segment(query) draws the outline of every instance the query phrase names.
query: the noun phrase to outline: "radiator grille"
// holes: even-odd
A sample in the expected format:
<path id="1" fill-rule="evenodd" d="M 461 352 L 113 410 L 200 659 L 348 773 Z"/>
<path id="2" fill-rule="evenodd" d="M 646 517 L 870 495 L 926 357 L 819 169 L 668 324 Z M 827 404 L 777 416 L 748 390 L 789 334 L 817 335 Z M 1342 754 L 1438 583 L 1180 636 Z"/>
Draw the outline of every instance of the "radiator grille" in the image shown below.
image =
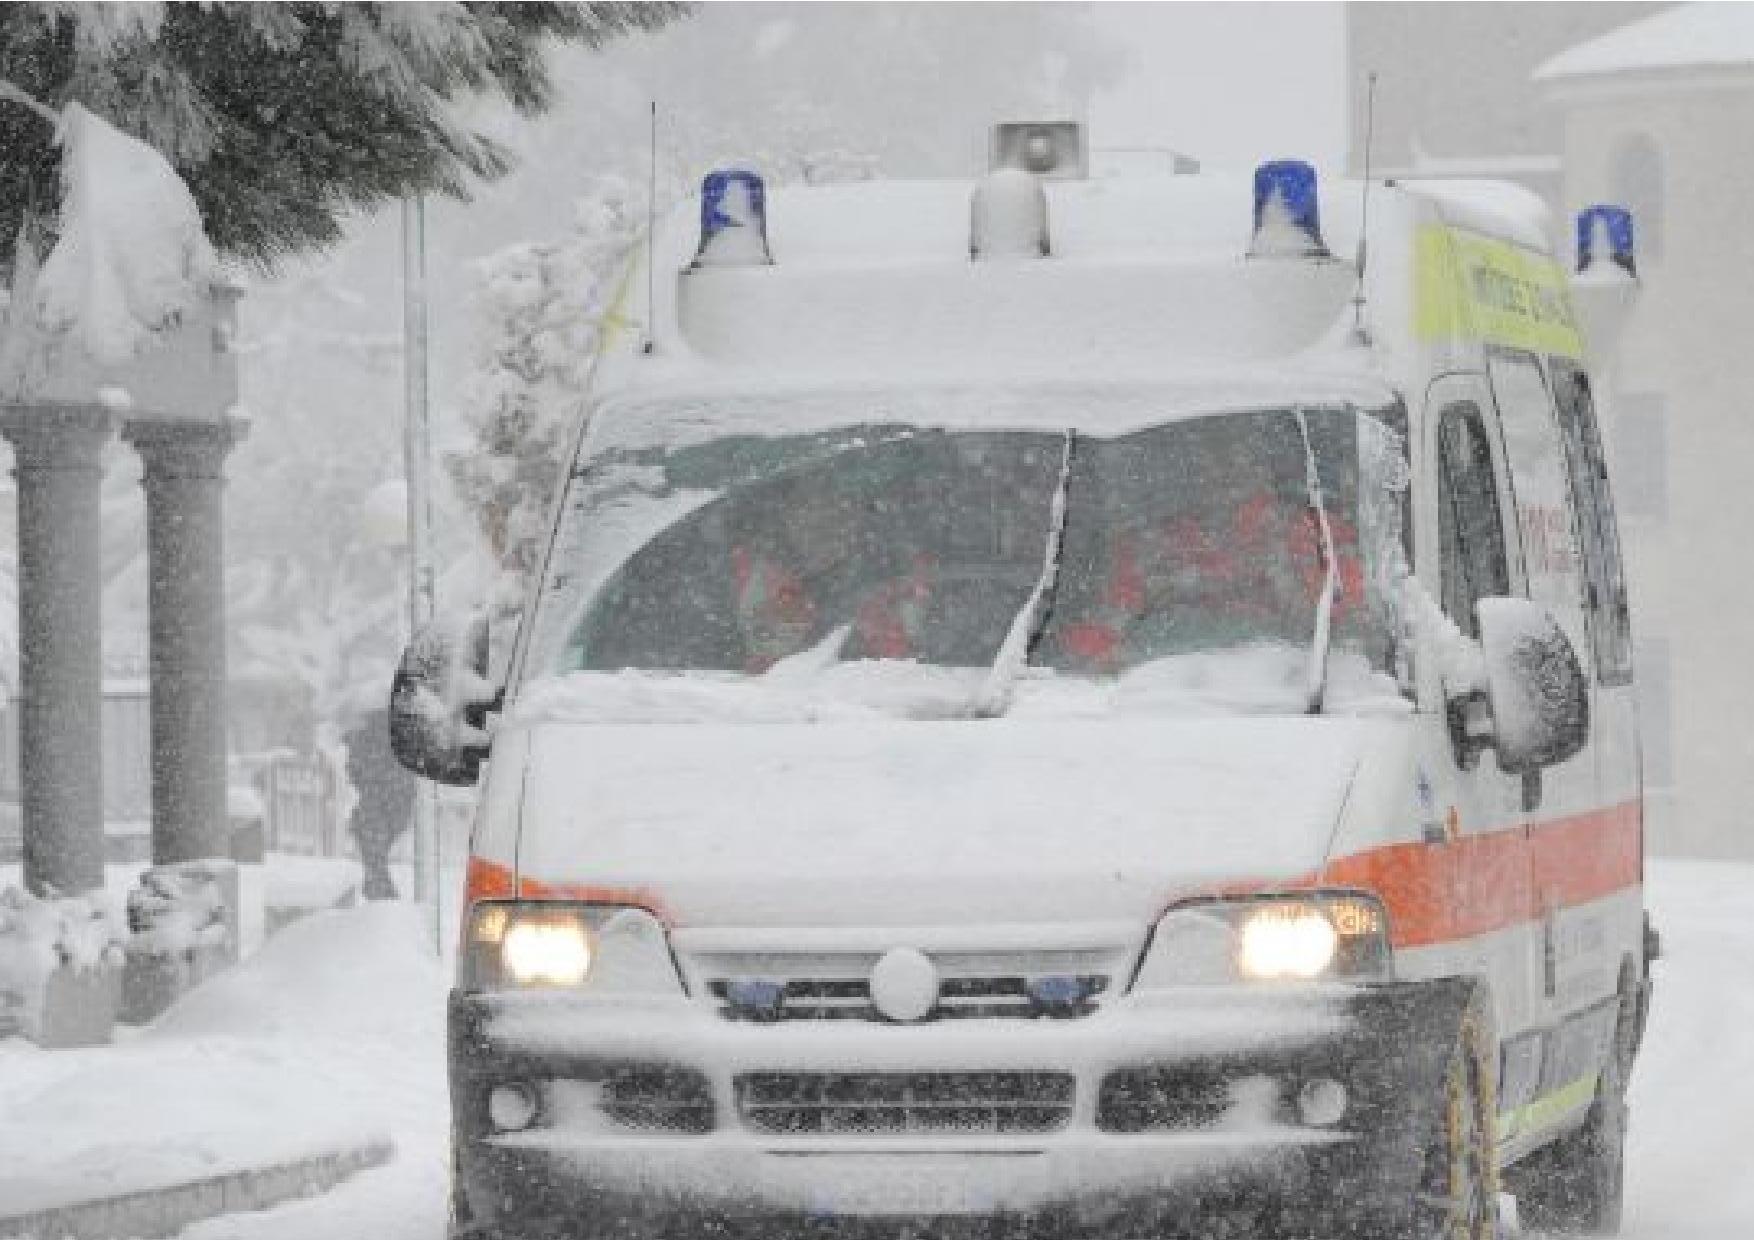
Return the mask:
<path id="1" fill-rule="evenodd" d="M 1032 976 L 1022 974 L 947 977 L 942 980 L 938 1002 L 928 1020 L 1074 1018 L 1091 1014 L 1109 987 L 1109 978 L 1101 973 L 1076 975 L 1080 997 L 1070 1002 L 1043 1002 L 1031 993 Z M 782 999 L 772 1007 L 754 1010 L 732 1002 L 732 980 L 720 977 L 709 980 L 709 989 L 726 1019 L 781 1021 L 800 1020 L 848 1020 L 877 1021 L 883 1019 L 872 1003 L 868 982 L 860 978 L 823 978 L 795 977 L 775 980 Z"/>
<path id="2" fill-rule="evenodd" d="M 709 1133 L 715 1128 L 714 1105 L 709 1082 L 703 1074 L 689 1069 L 666 1067 L 629 1067 L 615 1070 L 603 1082 L 599 1105 L 605 1116 L 626 1127 L 639 1130 L 692 1134 Z"/>
<path id="3" fill-rule="evenodd" d="M 1097 1123 L 1101 1130 L 1118 1133 L 1198 1129 L 1216 1124 L 1230 1109 L 1232 1097 L 1228 1081 L 1221 1073 L 1190 1066 L 1133 1068 L 1111 1072 L 1103 1079 L 1097 1101 Z"/>
<path id="4" fill-rule="evenodd" d="M 1076 1088 L 1071 1074 L 1045 1071 L 979 1071 L 969 1072 L 829 1073 L 763 1072 L 742 1074 L 735 1079 L 736 1106 L 746 1128 L 770 1135 L 1038 1134 L 1059 1131 L 1069 1123 Z"/>

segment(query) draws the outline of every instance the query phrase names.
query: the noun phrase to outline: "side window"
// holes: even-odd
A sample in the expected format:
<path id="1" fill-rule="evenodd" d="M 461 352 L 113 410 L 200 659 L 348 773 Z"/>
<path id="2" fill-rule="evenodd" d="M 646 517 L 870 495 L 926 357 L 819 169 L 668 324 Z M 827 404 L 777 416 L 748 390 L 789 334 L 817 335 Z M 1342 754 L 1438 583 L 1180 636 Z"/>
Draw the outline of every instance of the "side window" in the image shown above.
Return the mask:
<path id="1" fill-rule="evenodd" d="M 1490 443 L 1481 411 L 1473 402 L 1459 402 L 1445 407 L 1439 419 L 1439 531 L 1442 565 L 1444 610 L 1465 634 L 1478 636 L 1474 603 L 1480 598 L 1509 594 L 1509 573 Z"/>
<path id="2" fill-rule="evenodd" d="M 1559 433 L 1545 378 L 1535 357 L 1527 354 L 1496 351 L 1488 357 L 1488 373 L 1499 409 L 1506 459 L 1512 485 L 1530 598 L 1545 605 L 1564 622 L 1576 625 L 1572 639 L 1580 643 L 1586 638 L 1588 592 L 1579 545 L 1585 535 L 1576 516 L 1564 439 Z"/>
<path id="3" fill-rule="evenodd" d="M 1574 361 L 1555 358 L 1551 362 L 1555 385 L 1556 405 L 1583 527 L 1591 634 L 1600 676 L 1605 680 L 1623 679 L 1630 675 L 1632 657 L 1629 612 L 1615 512 L 1588 376 Z"/>

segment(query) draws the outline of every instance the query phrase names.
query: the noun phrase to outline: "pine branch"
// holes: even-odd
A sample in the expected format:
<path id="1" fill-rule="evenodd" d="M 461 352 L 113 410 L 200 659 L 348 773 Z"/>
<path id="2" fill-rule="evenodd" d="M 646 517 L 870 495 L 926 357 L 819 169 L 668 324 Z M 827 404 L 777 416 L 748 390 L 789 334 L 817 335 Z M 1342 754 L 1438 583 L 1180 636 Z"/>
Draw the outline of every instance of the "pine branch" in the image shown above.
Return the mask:
<path id="1" fill-rule="evenodd" d="M 20 104 L 36 114 L 52 126 L 59 128 L 60 116 L 56 111 L 10 81 L 0 79 L 0 99 Z"/>
<path id="2" fill-rule="evenodd" d="M 221 252 L 269 270 L 285 256 L 337 242 L 345 219 L 417 193 L 466 198 L 475 184 L 504 174 L 514 163 L 510 152 L 468 121 L 461 105 L 471 96 L 499 97 L 524 113 L 540 113 L 552 99 L 545 48 L 556 41 L 597 47 L 619 36 L 662 27 L 685 11 L 670 4 L 465 4 L 393 6 L 374 3 L 213 3 L 118 6 L 49 3 L 0 4 L 0 100 L 16 102 L 53 122 L 56 114 L 39 100 L 77 100 L 121 130 L 162 152 L 194 193 L 208 235 Z M 0 106 L 0 238 L 14 233 L 25 218 L 52 211 L 60 196 L 60 152 L 52 135 Z"/>

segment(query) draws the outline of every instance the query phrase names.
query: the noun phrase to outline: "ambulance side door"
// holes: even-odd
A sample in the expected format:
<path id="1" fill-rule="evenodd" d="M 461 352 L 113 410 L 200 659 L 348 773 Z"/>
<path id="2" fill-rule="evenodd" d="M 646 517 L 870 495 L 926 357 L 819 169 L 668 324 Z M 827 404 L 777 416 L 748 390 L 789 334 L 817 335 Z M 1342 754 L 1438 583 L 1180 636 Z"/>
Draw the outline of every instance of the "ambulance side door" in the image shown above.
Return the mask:
<path id="1" fill-rule="evenodd" d="M 1562 434 L 1565 438 L 1578 513 L 1582 526 L 1588 612 L 1597 683 L 1595 732 L 1599 796 L 1606 813 L 1604 847 L 1617 851 L 1617 875 L 1624 880 L 1640 876 L 1642 846 L 1640 746 L 1635 702 L 1630 611 L 1615 510 L 1589 377 L 1580 364 L 1570 358 L 1552 357 L 1548 362 Z M 1631 916 L 1624 935 L 1631 955 L 1641 951 L 1641 908 Z"/>
<path id="2" fill-rule="evenodd" d="M 1452 971 L 1479 973 L 1491 980 L 1499 1032 L 1508 1044 L 1540 1022 L 1537 954 L 1526 912 L 1532 898 L 1532 871 L 1524 825 L 1525 779 L 1500 771 L 1494 753 L 1460 743 L 1460 721 L 1442 697 L 1423 696 L 1443 723 L 1431 731 L 1426 759 L 1442 776 L 1434 809 L 1442 830 L 1425 829 L 1435 869 L 1446 875 L 1447 920 L 1456 930 L 1449 963 Z M 1435 380 L 1428 394 L 1424 450 L 1435 503 L 1426 505 L 1422 561 L 1437 564 L 1436 595 L 1446 615 L 1464 635 L 1477 638 L 1476 604 L 1480 598 L 1522 593 L 1508 473 L 1496 411 L 1482 376 L 1452 375 Z M 1512 1097 L 1524 1084 L 1509 1080 Z M 1432 575 L 1420 574 L 1430 590 Z"/>
<path id="3" fill-rule="evenodd" d="M 1556 1027 L 1615 993 L 1619 973 L 1608 913 L 1598 905 L 1593 879 L 1609 836 L 1603 814 L 1608 810 L 1600 778 L 1600 750 L 1604 729 L 1597 626 L 1586 575 L 1585 529 L 1574 493 L 1571 452 L 1562 432 L 1548 377 L 1534 354 L 1497 348 L 1489 354 L 1488 369 L 1500 413 L 1515 494 L 1529 597 L 1550 609 L 1571 640 L 1591 686 L 1589 743 L 1575 757 L 1540 772 L 1531 822 L 1535 893 L 1543 934 L 1543 986 L 1550 1022 Z M 1588 1048 L 1572 1048 L 1566 1059 L 1590 1059 Z M 1546 1080 L 1551 1087 L 1570 1083 Z"/>

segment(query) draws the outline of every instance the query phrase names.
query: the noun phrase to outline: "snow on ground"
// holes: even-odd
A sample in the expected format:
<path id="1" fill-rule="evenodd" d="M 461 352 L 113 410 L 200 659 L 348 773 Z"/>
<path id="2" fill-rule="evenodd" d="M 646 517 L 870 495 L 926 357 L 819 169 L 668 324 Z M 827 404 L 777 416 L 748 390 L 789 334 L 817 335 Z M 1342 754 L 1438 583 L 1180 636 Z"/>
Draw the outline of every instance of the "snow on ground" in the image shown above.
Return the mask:
<path id="1" fill-rule="evenodd" d="M 1707 862 L 1655 862 L 1650 869 L 1649 901 L 1664 942 L 1665 959 L 1657 966 L 1658 986 L 1645 1050 L 1632 1080 L 1626 1236 L 1630 1240 L 1741 1240 L 1754 1231 L 1754 1061 L 1754 866 Z"/>
<path id="2" fill-rule="evenodd" d="M 238 867 L 241 897 L 240 930 L 244 955 L 252 954 L 261 946 L 265 933 L 265 910 L 271 908 L 283 915 L 290 910 L 308 910 L 335 906 L 360 886 L 360 866 L 355 859 L 339 857 L 310 857 L 270 852 L 262 865 L 242 864 Z M 149 863 L 142 861 L 108 863 L 105 868 L 105 887 L 102 895 L 120 924 L 125 920 L 125 901 Z M 0 864 L 0 892 L 23 885 L 22 867 L 17 863 Z M 409 887 L 408 877 L 400 878 L 401 890 Z"/>
<path id="3" fill-rule="evenodd" d="M 184 1232 L 182 1240 L 307 1240 L 313 1236 L 443 1240 L 447 1186 L 442 1004 L 446 971 L 429 953 L 426 922 L 411 905 L 381 905 L 317 916 L 276 937 L 256 959 L 176 1008 L 154 1029 L 108 1051 L 38 1053 L 13 1042 L 0 1044 L 0 1114 L 30 1114 L 30 1124 L 0 1126 L 0 1200 L 17 1157 L 44 1168 L 74 1153 L 67 1140 L 82 1119 L 87 1142 L 92 1131 L 232 1131 L 258 1142 L 264 1133 L 321 1133 L 342 1125 L 391 1133 L 398 1151 L 390 1166 L 362 1174 L 325 1196 L 257 1214 L 215 1219 Z M 1647 1048 L 1635 1076 L 1626 1240 L 1741 1240 L 1754 1233 L 1754 1178 L 1747 1174 L 1754 1137 L 1754 919 L 1754 866 L 1701 862 L 1654 862 L 1648 891 L 1667 948 Z"/>
<path id="4" fill-rule="evenodd" d="M 442 1054 L 445 975 L 419 909 L 402 903 L 315 914 L 277 935 L 250 961 L 188 996 L 150 1028 L 124 1033 L 117 1046 L 45 1053 L 15 1039 L 0 1044 L 0 1114 L 26 1121 L 0 1124 L 0 1200 L 10 1210 L 25 1210 L 268 1163 L 391 1135 L 401 1155 L 388 1175 L 406 1201 L 444 1201 L 443 1136 L 447 1121 Z M 208 1235 L 236 1235 L 238 1223 L 227 1222 Z"/>

